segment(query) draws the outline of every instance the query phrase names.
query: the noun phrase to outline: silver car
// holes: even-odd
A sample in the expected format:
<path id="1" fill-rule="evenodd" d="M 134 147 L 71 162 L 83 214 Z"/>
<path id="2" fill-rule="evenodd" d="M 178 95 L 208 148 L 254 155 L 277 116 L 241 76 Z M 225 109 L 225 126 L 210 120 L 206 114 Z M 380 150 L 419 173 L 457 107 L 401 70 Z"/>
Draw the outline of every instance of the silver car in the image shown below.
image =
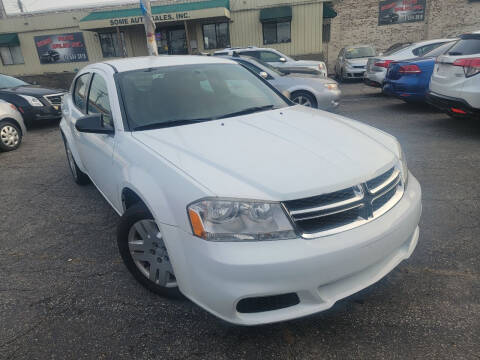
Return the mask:
<path id="1" fill-rule="evenodd" d="M 323 61 L 305 60 L 295 60 L 273 48 L 261 48 L 250 46 L 245 48 L 229 48 L 215 52 L 214 56 L 233 56 L 236 54 L 243 56 L 248 56 L 260 61 L 266 62 L 266 63 L 277 68 L 309 68 L 318 71 L 318 76 L 326 78 L 328 74 L 326 66 Z"/>
<path id="2" fill-rule="evenodd" d="M 3 100 L 0 100 L 0 151 L 9 151 L 17 149 L 20 145 L 23 137 L 26 133 L 26 128 L 22 116 L 15 106 Z"/>
<path id="3" fill-rule="evenodd" d="M 341 49 L 335 63 L 335 73 L 336 77 L 340 82 L 349 79 L 364 79 L 368 59 L 374 57 L 376 53 L 375 49 L 369 45 L 358 45 L 356 46 L 349 46 Z"/>
<path id="4" fill-rule="evenodd" d="M 245 56 L 227 57 L 237 62 L 266 80 L 273 86 L 280 91 L 290 93 L 290 99 L 294 102 L 305 106 L 327 110 L 332 110 L 338 106 L 341 94 L 338 83 L 331 79 L 319 77 L 314 74 L 304 73 L 303 69 L 299 68 L 297 72 L 284 73 L 270 65 L 262 61 Z"/>

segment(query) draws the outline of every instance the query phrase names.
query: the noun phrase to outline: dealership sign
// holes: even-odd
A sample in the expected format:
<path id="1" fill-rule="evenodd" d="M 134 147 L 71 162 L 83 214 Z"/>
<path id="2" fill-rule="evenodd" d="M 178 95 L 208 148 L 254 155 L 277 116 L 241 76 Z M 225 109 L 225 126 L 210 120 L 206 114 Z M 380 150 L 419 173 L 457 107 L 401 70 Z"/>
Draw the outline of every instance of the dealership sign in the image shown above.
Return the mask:
<path id="1" fill-rule="evenodd" d="M 35 36 L 34 39 L 41 65 L 42 64 L 63 63 L 88 61 L 88 56 L 82 32 L 73 33 L 54 35 Z"/>
<path id="2" fill-rule="evenodd" d="M 424 21 L 425 17 L 426 0 L 385 0 L 379 2 L 379 25 L 385 25 L 402 23 L 411 22 Z"/>

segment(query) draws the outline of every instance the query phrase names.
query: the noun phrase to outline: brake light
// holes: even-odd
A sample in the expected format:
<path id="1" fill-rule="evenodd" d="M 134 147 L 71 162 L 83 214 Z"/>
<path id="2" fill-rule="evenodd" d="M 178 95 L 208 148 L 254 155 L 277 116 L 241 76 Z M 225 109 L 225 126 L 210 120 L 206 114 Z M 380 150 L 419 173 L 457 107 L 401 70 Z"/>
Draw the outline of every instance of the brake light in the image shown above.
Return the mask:
<path id="1" fill-rule="evenodd" d="M 422 72 L 418 66 L 418 65 L 413 64 L 415 65 L 406 65 L 400 66 L 399 71 L 397 72 L 404 74 L 417 74 Z"/>
<path id="2" fill-rule="evenodd" d="M 375 62 L 374 65 L 375 66 L 379 67 L 388 68 L 389 66 L 393 61 L 394 60 L 383 60 L 381 61 Z"/>
<path id="3" fill-rule="evenodd" d="M 470 77 L 480 73 L 480 58 L 466 58 L 464 59 L 457 59 L 453 64 L 454 66 L 458 66 L 463 67 L 464 71 L 466 77 Z"/>
<path id="4" fill-rule="evenodd" d="M 453 108 L 452 106 L 451 111 L 455 113 L 464 115 L 468 113 L 463 110 L 457 108 Z"/>

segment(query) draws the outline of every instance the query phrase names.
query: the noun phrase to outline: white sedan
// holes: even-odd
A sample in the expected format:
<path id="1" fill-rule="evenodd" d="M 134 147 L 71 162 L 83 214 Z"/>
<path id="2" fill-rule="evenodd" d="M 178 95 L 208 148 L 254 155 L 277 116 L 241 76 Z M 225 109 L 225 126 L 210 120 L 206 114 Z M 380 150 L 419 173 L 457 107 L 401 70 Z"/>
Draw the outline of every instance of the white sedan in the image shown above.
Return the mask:
<path id="1" fill-rule="evenodd" d="M 120 253 L 128 269 L 139 282 L 153 291 L 168 296 L 184 295 L 200 306 L 228 322 L 247 325 L 275 322 L 300 317 L 330 308 L 335 302 L 376 282 L 411 255 L 417 245 L 421 210 L 421 188 L 415 177 L 409 174 L 402 150 L 394 137 L 366 125 L 340 116 L 294 104 L 256 75 L 228 59 L 188 56 L 133 58 L 89 65 L 80 71 L 74 80 L 71 93 L 64 98 L 61 126 L 69 165 L 76 183 L 84 184 L 91 180 L 120 216 L 117 235 Z"/>

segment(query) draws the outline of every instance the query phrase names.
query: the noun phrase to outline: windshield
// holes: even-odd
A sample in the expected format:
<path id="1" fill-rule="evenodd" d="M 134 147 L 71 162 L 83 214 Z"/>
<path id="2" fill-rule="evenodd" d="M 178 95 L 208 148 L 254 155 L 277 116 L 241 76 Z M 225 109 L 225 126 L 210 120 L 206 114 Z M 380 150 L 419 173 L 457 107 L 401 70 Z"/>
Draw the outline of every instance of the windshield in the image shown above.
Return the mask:
<path id="1" fill-rule="evenodd" d="M 9 88 L 16 87 L 24 85 L 29 85 L 29 84 L 23 81 L 16 78 L 4 75 L 0 75 L 0 88 Z"/>
<path id="2" fill-rule="evenodd" d="M 404 43 L 406 44 L 401 44 L 390 49 L 383 53 L 383 56 L 388 56 L 398 52 L 405 49 L 410 46 L 411 46 L 411 43 Z"/>
<path id="3" fill-rule="evenodd" d="M 197 64 L 189 65 L 137 70 L 119 74 L 120 83 L 129 124 L 133 130 L 141 130 L 183 125 L 203 121 L 207 121 L 288 106 L 282 97 L 242 66 L 234 64 Z"/>
<path id="4" fill-rule="evenodd" d="M 345 58 L 347 59 L 351 59 L 362 58 L 371 57 L 375 56 L 375 50 L 371 47 L 369 47 L 365 46 L 367 47 L 363 47 L 347 48 L 345 50 Z"/>
<path id="5" fill-rule="evenodd" d="M 448 42 L 436 48 L 429 52 L 425 53 L 422 57 L 426 58 L 430 58 L 437 57 L 443 54 L 451 48 L 455 42 Z"/>

